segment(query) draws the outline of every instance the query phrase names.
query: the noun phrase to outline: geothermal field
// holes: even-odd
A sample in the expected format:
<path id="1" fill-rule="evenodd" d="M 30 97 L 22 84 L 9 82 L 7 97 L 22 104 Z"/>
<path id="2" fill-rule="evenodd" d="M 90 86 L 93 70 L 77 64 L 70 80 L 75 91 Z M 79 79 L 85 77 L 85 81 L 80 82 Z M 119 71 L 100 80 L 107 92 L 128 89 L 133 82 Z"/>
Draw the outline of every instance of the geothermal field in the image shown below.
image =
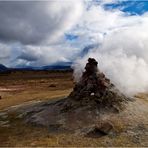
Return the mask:
<path id="1" fill-rule="evenodd" d="M 0 147 L 148 147 L 148 0 L 0 0 Z"/>
<path id="2" fill-rule="evenodd" d="M 9 72 L 8 74 L 4 73 L 0 75 L 0 92 L 1 96 L 0 103 L 0 142 L 1 146 L 69 146 L 67 147 L 75 146 L 131 146 L 147 146 L 148 144 L 147 137 L 148 139 L 148 120 L 147 116 L 148 112 L 148 94 L 144 93 L 140 93 L 133 97 L 126 96 L 119 91 L 104 74 L 97 69 L 97 60 L 90 58 L 85 66 L 85 70 L 79 82 L 74 82 L 72 70 L 40 71 L 17 71 L 17 70 Z"/>

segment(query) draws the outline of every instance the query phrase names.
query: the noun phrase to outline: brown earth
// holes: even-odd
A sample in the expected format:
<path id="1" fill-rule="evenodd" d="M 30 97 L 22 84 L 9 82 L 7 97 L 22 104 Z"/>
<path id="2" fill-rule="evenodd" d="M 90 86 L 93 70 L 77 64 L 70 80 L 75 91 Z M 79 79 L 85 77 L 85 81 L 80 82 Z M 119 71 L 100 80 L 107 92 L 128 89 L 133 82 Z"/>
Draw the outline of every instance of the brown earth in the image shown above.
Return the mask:
<path id="1" fill-rule="evenodd" d="M 87 146 L 91 147 L 100 146 L 105 146 L 109 147 L 114 146 L 131 147 L 137 147 L 148 146 L 148 109 L 148 94 L 141 94 L 136 95 L 134 102 L 129 102 L 129 103 L 124 111 L 118 114 L 112 114 L 104 115 L 104 120 L 108 121 L 114 125 L 115 132 L 111 133 L 108 135 L 97 138 L 81 136 L 76 134 L 64 133 L 53 133 L 47 128 L 43 127 L 39 127 L 31 124 L 25 123 L 23 119 L 19 118 L 15 112 L 10 112 L 8 115 L 7 112 L 0 112 L 0 146 L 18 146 L 16 147 L 24 146 L 22 147 L 29 146 L 72 146 L 70 147 L 77 146 Z M 28 102 L 32 103 L 32 101 L 44 101 L 56 98 L 67 96 L 72 90 L 73 84 L 72 72 L 52 72 L 46 71 L 32 72 L 34 71 L 26 72 L 20 72 L 16 71 L 8 75 L 0 75 L 0 97 L 1 95 L 0 104 L 0 110 L 3 110 L 7 108 L 15 105 L 24 104 Z"/>
<path id="2" fill-rule="evenodd" d="M 72 73 L 73 72 L 65 71 L 57 71 L 53 72 L 47 71 L 15 71 L 10 74 L 6 75 L 0 75 L 0 97 L 1 95 L 0 104 L 0 110 L 4 109 L 11 106 L 16 105 L 23 103 L 27 101 L 38 100 L 46 100 L 52 98 L 64 96 L 67 96 L 70 92 L 73 86 Z"/>

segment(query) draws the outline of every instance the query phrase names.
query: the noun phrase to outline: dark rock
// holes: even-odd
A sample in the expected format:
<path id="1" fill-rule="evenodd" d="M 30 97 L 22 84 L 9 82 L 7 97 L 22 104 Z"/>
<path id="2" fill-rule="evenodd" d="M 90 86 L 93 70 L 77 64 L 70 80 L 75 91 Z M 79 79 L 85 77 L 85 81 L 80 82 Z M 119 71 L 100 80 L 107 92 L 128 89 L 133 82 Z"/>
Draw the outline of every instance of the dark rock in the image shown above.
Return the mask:
<path id="1" fill-rule="evenodd" d="M 107 122 L 108 123 L 105 123 L 100 126 L 93 126 L 95 127 L 91 128 L 92 129 L 88 131 L 90 132 L 86 133 L 87 138 L 88 137 L 99 138 L 100 137 L 108 135 L 113 129 L 113 125 Z"/>
<path id="2" fill-rule="evenodd" d="M 99 129 L 100 129 L 101 132 L 107 135 L 108 134 L 114 129 L 112 124 L 108 122 L 107 122 L 103 124 L 102 124 Z"/>
<path id="3" fill-rule="evenodd" d="M 54 84 L 50 84 L 49 87 L 56 87 L 56 85 Z"/>
<path id="4" fill-rule="evenodd" d="M 99 138 L 103 136 L 106 136 L 107 134 L 103 132 L 97 127 L 93 128 L 90 132 L 86 134 L 86 137 L 97 138 Z"/>
<path id="5" fill-rule="evenodd" d="M 123 109 L 124 107 L 125 102 L 129 99 L 117 89 L 114 84 L 112 84 L 110 80 L 107 78 L 106 78 L 105 74 L 100 72 L 97 67 L 98 62 L 94 59 L 89 57 L 88 62 L 85 67 L 85 71 L 82 76 L 80 80 L 75 86 L 69 97 L 68 97 L 70 101 L 68 102 L 71 102 L 71 100 L 76 100 L 80 102 L 78 103 L 85 104 L 82 102 L 86 102 L 86 98 L 88 101 L 89 99 L 88 104 L 91 104 L 91 102 L 95 102 L 97 107 L 104 107 L 108 106 L 110 108 L 114 108 L 117 112 Z M 73 104 L 72 102 L 71 104 Z"/>
<path id="6" fill-rule="evenodd" d="M 1 95 L 0 98 L 1 99 L 2 99 Z"/>

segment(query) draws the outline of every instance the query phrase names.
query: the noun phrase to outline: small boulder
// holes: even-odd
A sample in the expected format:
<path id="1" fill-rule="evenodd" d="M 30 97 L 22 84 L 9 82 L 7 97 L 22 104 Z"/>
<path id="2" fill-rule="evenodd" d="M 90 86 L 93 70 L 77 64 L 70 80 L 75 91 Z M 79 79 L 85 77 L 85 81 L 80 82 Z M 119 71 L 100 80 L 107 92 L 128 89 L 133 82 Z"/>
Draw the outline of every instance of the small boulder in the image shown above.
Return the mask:
<path id="1" fill-rule="evenodd" d="M 89 132 L 85 135 L 88 137 L 98 138 L 104 136 L 108 135 L 113 129 L 113 125 L 107 122 L 108 123 L 105 123 L 100 126 L 94 126 L 92 129 L 91 127 L 91 131 L 90 129 Z"/>
<path id="2" fill-rule="evenodd" d="M 56 85 L 54 84 L 50 84 L 49 87 L 56 87 Z"/>
<path id="3" fill-rule="evenodd" d="M 107 135 L 108 134 L 114 129 L 112 124 L 108 122 L 107 122 L 103 124 L 102 124 L 99 129 L 101 129 L 99 130 L 103 132 L 103 133 Z"/>

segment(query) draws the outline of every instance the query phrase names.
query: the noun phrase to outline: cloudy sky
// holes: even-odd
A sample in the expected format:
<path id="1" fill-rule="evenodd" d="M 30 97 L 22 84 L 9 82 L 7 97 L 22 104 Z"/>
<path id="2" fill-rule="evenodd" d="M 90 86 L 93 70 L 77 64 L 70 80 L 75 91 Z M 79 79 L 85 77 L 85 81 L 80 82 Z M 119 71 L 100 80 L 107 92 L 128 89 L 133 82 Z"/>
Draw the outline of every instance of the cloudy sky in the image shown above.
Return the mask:
<path id="1" fill-rule="evenodd" d="M 19 1 L 0 1 L 0 63 L 10 67 L 39 66 L 47 65 L 64 62 L 74 62 L 75 73 L 78 75 L 82 72 L 85 64 L 88 57 L 95 57 L 99 62 L 100 69 L 106 73 L 108 77 L 112 79 L 122 90 L 128 93 L 132 93 L 136 91 L 143 91 L 148 89 L 148 0 L 68 0 L 36 1 L 25 1 L 21 0 Z M 128 86 L 133 89 L 127 91 Z"/>

